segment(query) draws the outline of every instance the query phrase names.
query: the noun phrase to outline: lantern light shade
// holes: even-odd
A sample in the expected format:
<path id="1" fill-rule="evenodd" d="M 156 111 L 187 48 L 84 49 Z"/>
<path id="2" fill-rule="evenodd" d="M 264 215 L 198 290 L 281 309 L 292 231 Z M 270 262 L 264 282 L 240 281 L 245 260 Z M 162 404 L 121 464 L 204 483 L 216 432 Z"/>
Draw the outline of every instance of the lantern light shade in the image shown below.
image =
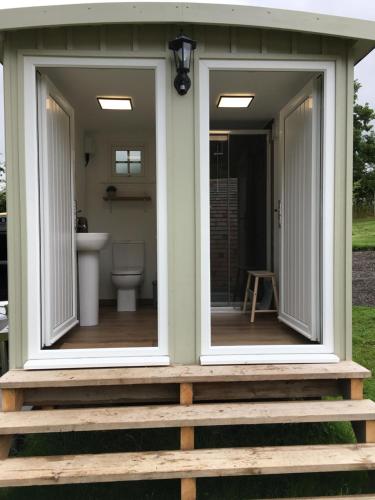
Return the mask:
<path id="1" fill-rule="evenodd" d="M 196 42 L 182 33 L 173 40 L 169 42 L 169 49 L 173 51 L 177 75 L 174 81 L 174 85 L 177 91 L 181 95 L 185 95 L 188 91 L 191 85 L 190 79 L 188 75 L 190 71 L 191 57 L 193 51 L 196 47 Z"/>

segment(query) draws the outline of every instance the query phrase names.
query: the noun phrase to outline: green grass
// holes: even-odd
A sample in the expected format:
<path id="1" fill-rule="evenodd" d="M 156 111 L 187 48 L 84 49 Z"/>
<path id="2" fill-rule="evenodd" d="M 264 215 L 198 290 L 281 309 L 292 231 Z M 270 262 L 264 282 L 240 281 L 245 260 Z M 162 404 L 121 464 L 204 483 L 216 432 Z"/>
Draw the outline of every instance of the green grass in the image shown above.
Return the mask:
<path id="1" fill-rule="evenodd" d="M 294 496 L 342 495 L 373 492 L 368 485 L 368 477 L 366 472 L 306 474 L 261 477 L 215 478 L 198 480 L 198 500 L 247 500 L 263 498 L 280 498 Z M 179 448 L 179 432 L 176 428 L 159 430 L 57 434 L 28 436 L 15 454 L 20 456 L 80 453 L 169 449 Z M 312 424 L 202 428 L 197 430 L 196 445 L 201 448 L 212 447 L 347 443 L 356 442 L 350 425 L 346 423 L 330 423 L 328 424 Z M 177 500 L 179 496 L 179 481 L 151 481 L 138 482 L 36 487 L 0 490 L 0 499 L 15 500 L 100 500 L 104 498 L 127 500 Z M 363 307 L 353 307 L 353 351 L 354 359 L 361 364 L 375 371 L 375 309 Z M 365 382 L 365 396 L 375 400 L 375 380 L 371 379 Z"/>
<path id="2" fill-rule="evenodd" d="M 375 308 L 361 306 L 357 306 L 353 308 L 353 358 L 355 361 L 371 370 L 375 376 Z M 375 378 L 373 377 L 365 381 L 365 397 L 375 400 Z"/>
<path id="3" fill-rule="evenodd" d="M 375 217 L 367 217 L 369 218 L 357 219 L 353 219 L 353 225 L 352 240 L 353 250 L 371 250 L 375 249 Z"/>

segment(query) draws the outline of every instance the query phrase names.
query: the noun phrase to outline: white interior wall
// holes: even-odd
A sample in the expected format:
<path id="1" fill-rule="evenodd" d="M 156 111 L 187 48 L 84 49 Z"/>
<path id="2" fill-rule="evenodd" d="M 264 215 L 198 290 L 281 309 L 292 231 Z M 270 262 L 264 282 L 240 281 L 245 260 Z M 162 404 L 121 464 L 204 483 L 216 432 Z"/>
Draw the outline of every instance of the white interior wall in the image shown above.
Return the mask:
<path id="1" fill-rule="evenodd" d="M 110 68 L 102 69 L 63 67 L 42 68 L 43 70 L 72 105 L 75 111 L 76 142 L 75 149 L 75 197 L 78 209 L 82 211 L 79 215 L 87 217 L 89 232 L 109 232 L 112 238 L 100 256 L 100 299 L 116 299 L 116 290 L 112 285 L 111 274 L 112 266 L 112 245 L 114 241 L 140 240 L 145 242 L 145 258 L 144 281 L 140 291 L 140 298 L 152 298 L 152 282 L 156 277 L 156 233 L 155 110 L 155 78 L 154 71 L 150 69 L 128 69 Z M 141 177 L 113 177 L 111 167 L 113 145 L 121 145 L 130 148 L 144 147 L 144 161 L 145 175 Z M 133 111 L 105 111 L 98 106 L 97 96 L 131 96 L 133 105 Z M 117 186 L 117 195 L 150 195 L 153 201 L 131 201 L 105 202 L 103 198 L 109 185 Z M 86 168 L 84 154 L 84 141 L 86 134 L 94 138 L 95 150 Z"/>
<path id="2" fill-rule="evenodd" d="M 102 132 L 91 134 L 95 141 L 96 150 L 86 169 L 86 207 L 84 215 L 88 218 L 89 232 L 108 232 L 112 235 L 110 242 L 102 251 L 100 257 L 100 299 L 116 299 L 116 291 L 112 284 L 111 276 L 112 264 L 112 245 L 114 241 L 135 240 L 141 240 L 145 242 L 145 259 L 144 282 L 140 291 L 140 298 L 152 298 L 152 282 L 156 277 L 156 191 L 155 168 L 155 141 L 153 132 L 139 130 L 131 133 L 110 132 L 106 133 Z M 141 178 L 129 178 L 119 179 L 111 176 L 112 145 L 124 144 L 129 147 L 144 146 L 145 175 Z M 117 186 L 117 196 L 126 195 L 136 196 L 151 195 L 152 201 L 127 201 L 107 202 L 102 199 L 109 185 Z"/>
<path id="3" fill-rule="evenodd" d="M 82 210 L 82 212 L 77 215 L 85 215 L 86 209 L 86 171 L 84 155 L 84 137 L 83 130 L 81 126 L 79 121 L 79 117 L 75 116 L 75 194 L 76 206 L 77 210 Z"/>
<path id="4" fill-rule="evenodd" d="M 123 71 L 117 74 L 100 71 L 73 70 L 65 68 L 63 73 L 58 68 L 49 69 L 50 75 L 71 99 L 76 110 L 76 194 L 77 206 L 88 219 L 89 232 L 109 232 L 112 237 L 110 242 L 101 253 L 100 262 L 100 299 L 114 299 L 116 295 L 111 279 L 113 241 L 134 240 L 145 240 L 145 278 L 140 294 L 141 298 L 152 298 L 152 282 L 156 277 L 156 219 L 155 150 L 154 131 L 145 129 L 143 124 L 149 124 L 153 122 L 152 102 L 145 102 L 145 96 L 152 99 L 152 74 L 148 71 L 144 72 L 140 80 L 138 73 Z M 311 74 L 307 73 L 284 73 L 268 74 L 266 80 L 263 74 L 255 72 L 233 72 L 217 71 L 210 82 L 212 125 L 236 124 L 235 128 L 251 128 L 268 123 L 277 113 L 283 103 L 295 94 L 295 87 L 300 87 Z M 111 145 L 122 143 L 130 147 L 140 145 L 145 147 L 145 177 L 132 179 L 118 179 L 111 177 Z M 127 82 L 128 94 L 133 96 L 137 105 L 132 114 L 109 114 L 98 110 L 94 95 L 107 93 L 108 85 L 119 85 L 119 89 L 111 87 L 111 92 L 115 95 L 123 93 L 122 88 L 123 82 Z M 218 95 L 230 91 L 250 91 L 256 94 L 255 102 L 246 110 L 217 110 L 216 105 Z M 109 184 L 117 186 L 118 194 L 141 195 L 147 194 L 152 197 L 152 202 L 113 202 L 112 206 L 102 199 Z M 88 166 L 84 166 L 84 138 L 86 132 L 95 138 L 96 151 Z M 278 265 L 278 247 L 276 238 L 274 250 L 276 272 Z M 87 92 L 77 95 L 77 89 L 85 88 Z M 93 132 L 84 130 L 89 126 L 96 127 Z M 279 87 L 283 87 L 283 92 L 275 92 Z M 239 81 L 243 87 L 239 88 Z"/>

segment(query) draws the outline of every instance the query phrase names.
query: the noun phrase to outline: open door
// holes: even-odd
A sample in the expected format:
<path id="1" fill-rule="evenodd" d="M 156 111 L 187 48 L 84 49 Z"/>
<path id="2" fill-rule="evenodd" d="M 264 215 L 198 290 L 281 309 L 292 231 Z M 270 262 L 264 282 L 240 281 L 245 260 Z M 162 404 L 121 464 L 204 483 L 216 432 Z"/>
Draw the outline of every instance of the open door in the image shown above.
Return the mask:
<path id="1" fill-rule="evenodd" d="M 74 194 L 74 167 L 73 148 L 74 114 L 71 106 L 45 76 L 38 75 L 38 123 L 39 145 L 39 170 L 41 249 L 41 294 L 42 346 L 50 346 L 77 323 L 77 297 Z"/>
<path id="2" fill-rule="evenodd" d="M 279 319 L 313 341 L 320 341 L 321 331 L 319 294 L 320 280 L 320 232 L 319 228 L 321 199 L 320 179 L 321 163 L 321 126 L 320 122 L 321 90 L 321 78 L 314 78 L 304 88 L 280 113 L 281 148 L 281 199 L 279 204 L 280 254 L 280 304 Z"/>

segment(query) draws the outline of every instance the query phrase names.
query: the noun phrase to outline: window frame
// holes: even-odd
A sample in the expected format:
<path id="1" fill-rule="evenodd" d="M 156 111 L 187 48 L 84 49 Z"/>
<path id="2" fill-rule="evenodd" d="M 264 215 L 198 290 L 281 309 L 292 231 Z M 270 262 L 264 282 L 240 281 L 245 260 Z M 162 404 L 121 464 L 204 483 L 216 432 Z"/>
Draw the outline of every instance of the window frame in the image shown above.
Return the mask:
<path id="1" fill-rule="evenodd" d="M 111 164 L 110 166 L 111 178 L 120 179 L 136 179 L 145 177 L 146 164 L 145 157 L 145 149 L 144 145 L 135 144 L 131 143 L 118 143 L 111 145 Z M 137 162 L 129 162 L 131 161 L 117 162 L 116 159 L 116 151 L 140 151 L 141 155 L 141 161 L 139 162 L 141 165 L 141 170 L 140 174 L 131 174 L 129 169 L 130 163 L 139 163 Z M 128 173 L 126 174 L 117 173 L 116 168 L 116 163 L 128 163 Z"/>

